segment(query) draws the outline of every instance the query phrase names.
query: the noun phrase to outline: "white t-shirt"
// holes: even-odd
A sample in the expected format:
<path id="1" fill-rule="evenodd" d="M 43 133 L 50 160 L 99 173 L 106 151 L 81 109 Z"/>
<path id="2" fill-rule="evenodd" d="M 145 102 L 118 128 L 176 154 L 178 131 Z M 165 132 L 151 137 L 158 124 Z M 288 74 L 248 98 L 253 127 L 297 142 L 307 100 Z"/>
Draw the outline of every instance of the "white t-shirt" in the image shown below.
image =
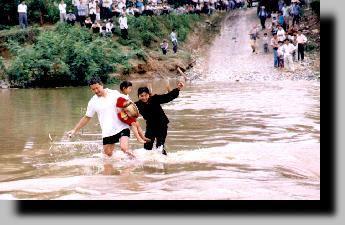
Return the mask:
<path id="1" fill-rule="evenodd" d="M 89 4 L 89 14 L 96 14 L 96 3 L 94 0 L 93 4 L 91 1 Z"/>
<path id="2" fill-rule="evenodd" d="M 106 24 L 106 32 L 112 32 L 112 28 L 115 26 L 111 23 L 109 22 L 107 23 Z"/>
<path id="3" fill-rule="evenodd" d="M 19 4 L 18 7 L 18 13 L 27 13 L 27 5 Z"/>
<path id="4" fill-rule="evenodd" d="M 122 94 L 115 90 L 107 89 L 106 87 L 107 97 L 99 97 L 95 95 L 91 98 L 88 104 L 87 109 L 85 116 L 89 117 L 93 117 L 96 112 L 98 117 L 98 118 L 102 131 L 102 138 L 112 136 L 120 132 L 124 129 L 129 128 L 129 126 L 118 119 L 116 107 L 116 102 L 119 97 L 122 97 L 128 100 L 128 96 Z"/>
<path id="5" fill-rule="evenodd" d="M 282 45 L 281 51 L 282 51 L 284 57 L 286 57 L 291 56 L 291 55 L 296 48 L 293 44 L 290 43 Z"/>
<path id="6" fill-rule="evenodd" d="M 58 6 L 60 11 L 60 13 L 63 13 L 61 14 L 66 13 L 66 4 L 61 4 L 61 2 Z"/>
<path id="7" fill-rule="evenodd" d="M 278 28 L 277 34 L 278 38 L 280 41 L 284 41 L 286 39 L 285 34 L 285 33 L 284 29 L 280 29 L 280 31 Z"/>
<path id="8" fill-rule="evenodd" d="M 297 38 L 296 36 L 297 40 L 297 43 L 302 44 L 306 43 L 307 41 L 307 40 L 306 36 L 302 34 L 300 35 L 297 34 Z"/>
<path id="9" fill-rule="evenodd" d="M 122 15 L 119 19 L 120 30 L 121 29 L 128 29 L 127 21 L 127 17 L 122 17 Z"/>
<path id="10" fill-rule="evenodd" d="M 113 2 L 112 0 L 103 0 L 103 2 L 102 6 L 108 8 L 110 8 Z"/>

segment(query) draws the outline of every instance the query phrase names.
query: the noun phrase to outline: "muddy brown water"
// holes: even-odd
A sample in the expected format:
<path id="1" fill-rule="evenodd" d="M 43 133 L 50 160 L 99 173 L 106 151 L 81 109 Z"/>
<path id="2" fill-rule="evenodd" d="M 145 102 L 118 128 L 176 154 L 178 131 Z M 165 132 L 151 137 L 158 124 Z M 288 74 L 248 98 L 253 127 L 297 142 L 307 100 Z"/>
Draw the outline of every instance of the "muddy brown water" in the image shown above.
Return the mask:
<path id="1" fill-rule="evenodd" d="M 243 26 L 256 21 L 252 16 L 254 11 L 232 11 L 230 24 L 225 23 L 221 33 L 210 48 L 207 56 L 199 59 L 199 64 L 190 72 L 203 71 L 202 77 L 187 84 L 177 100 L 164 105 L 164 109 L 170 120 L 167 142 L 168 157 L 164 156 L 155 151 L 145 151 L 132 135 L 130 145 L 137 156 L 137 160 L 130 160 L 120 152 L 118 145 L 113 157 L 109 159 L 103 156 L 99 126 L 96 118 L 78 135 L 70 140 L 64 133 L 73 127 L 80 118 L 92 94 L 87 87 L 75 88 L 41 89 L 18 89 L 0 90 L 0 199 L 320 199 L 320 83 L 316 80 L 304 79 L 294 80 L 289 76 L 281 77 L 282 73 L 273 69 L 271 55 L 252 55 Z M 154 80 L 152 90 L 156 93 L 164 93 L 165 80 Z M 135 81 L 134 89 L 147 83 L 146 81 Z M 172 86 L 176 84 L 175 79 L 169 79 Z M 108 88 L 118 89 L 118 85 L 113 85 Z M 238 42 L 233 43 L 233 34 Z M 259 71 L 264 67 L 265 73 Z M 137 99 L 134 93 L 132 99 Z M 244 43 L 236 47 L 237 43 Z M 144 128 L 143 121 L 139 120 Z"/>

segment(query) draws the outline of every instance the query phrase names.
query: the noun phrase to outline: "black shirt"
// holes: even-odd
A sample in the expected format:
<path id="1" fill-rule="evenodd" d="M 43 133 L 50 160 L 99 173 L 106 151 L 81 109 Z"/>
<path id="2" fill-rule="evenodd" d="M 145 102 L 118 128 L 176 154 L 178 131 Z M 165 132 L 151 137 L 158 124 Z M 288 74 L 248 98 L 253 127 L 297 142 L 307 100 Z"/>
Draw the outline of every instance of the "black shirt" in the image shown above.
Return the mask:
<path id="1" fill-rule="evenodd" d="M 150 97 L 149 98 L 147 103 L 145 103 L 139 100 L 140 101 L 135 102 L 136 105 L 140 113 L 146 121 L 146 123 L 147 127 L 154 128 L 159 128 L 163 126 L 166 126 L 169 122 L 169 121 L 162 108 L 160 104 L 168 103 L 169 102 L 178 97 L 179 93 L 179 89 L 176 88 L 166 94 L 160 95 L 154 95 Z"/>

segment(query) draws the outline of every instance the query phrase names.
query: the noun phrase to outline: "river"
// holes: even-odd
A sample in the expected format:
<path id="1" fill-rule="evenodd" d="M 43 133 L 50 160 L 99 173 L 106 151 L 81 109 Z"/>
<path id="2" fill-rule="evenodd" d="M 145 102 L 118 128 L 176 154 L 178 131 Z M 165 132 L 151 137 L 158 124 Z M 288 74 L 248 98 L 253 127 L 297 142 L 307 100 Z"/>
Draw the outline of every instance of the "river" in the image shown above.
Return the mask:
<path id="1" fill-rule="evenodd" d="M 77 135 L 70 140 L 64 133 L 73 128 L 83 114 L 88 101 L 92 95 L 88 87 L 45 89 L 14 89 L 0 90 L 0 199 L 227 199 L 232 200 L 251 199 L 292 199 L 301 200 L 320 199 L 320 84 L 318 80 L 310 78 L 309 74 L 295 78 L 294 74 L 282 72 L 273 69 L 273 60 L 271 54 L 251 54 L 246 27 L 253 23 L 255 9 L 242 12 L 233 11 L 223 25 L 221 33 L 214 41 L 205 57 L 199 58 L 197 64 L 190 73 L 202 72 L 200 78 L 186 83 L 185 87 L 178 98 L 163 107 L 170 121 L 167 142 L 168 156 L 164 156 L 155 151 L 145 151 L 139 143 L 131 136 L 130 145 L 138 159 L 129 160 L 119 149 L 117 144 L 115 154 L 109 159 L 103 155 L 99 125 L 96 118 Z M 154 93 L 163 93 L 164 80 L 153 80 L 152 85 Z M 134 91 L 148 81 L 134 81 Z M 169 79 L 172 86 L 176 84 L 175 79 Z M 110 85 L 109 88 L 118 89 L 118 85 Z M 144 121 L 139 119 L 140 124 L 145 128 Z M 133 93 L 132 100 L 138 99 Z M 297 67 L 300 72 L 304 67 Z"/>

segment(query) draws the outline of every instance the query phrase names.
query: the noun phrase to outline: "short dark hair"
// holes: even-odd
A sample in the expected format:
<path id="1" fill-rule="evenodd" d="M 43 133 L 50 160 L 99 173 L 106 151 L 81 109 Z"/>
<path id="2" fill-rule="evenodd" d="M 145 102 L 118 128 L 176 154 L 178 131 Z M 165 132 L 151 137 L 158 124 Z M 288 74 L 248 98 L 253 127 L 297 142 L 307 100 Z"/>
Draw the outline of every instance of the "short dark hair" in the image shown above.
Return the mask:
<path id="1" fill-rule="evenodd" d="M 96 77 L 92 77 L 92 78 L 87 81 L 89 82 L 87 82 L 89 86 L 94 85 L 92 84 L 97 84 L 97 83 L 101 85 L 103 85 L 102 81 L 101 80 L 98 76 L 94 76 Z"/>
<path id="2" fill-rule="evenodd" d="M 143 93 L 145 92 L 146 93 L 150 94 L 150 92 L 148 88 L 149 87 L 142 87 L 138 88 L 138 96 Z"/>
<path id="3" fill-rule="evenodd" d="M 120 90 L 123 91 L 124 89 L 129 87 L 133 85 L 132 84 L 130 81 L 124 81 L 120 83 Z"/>

